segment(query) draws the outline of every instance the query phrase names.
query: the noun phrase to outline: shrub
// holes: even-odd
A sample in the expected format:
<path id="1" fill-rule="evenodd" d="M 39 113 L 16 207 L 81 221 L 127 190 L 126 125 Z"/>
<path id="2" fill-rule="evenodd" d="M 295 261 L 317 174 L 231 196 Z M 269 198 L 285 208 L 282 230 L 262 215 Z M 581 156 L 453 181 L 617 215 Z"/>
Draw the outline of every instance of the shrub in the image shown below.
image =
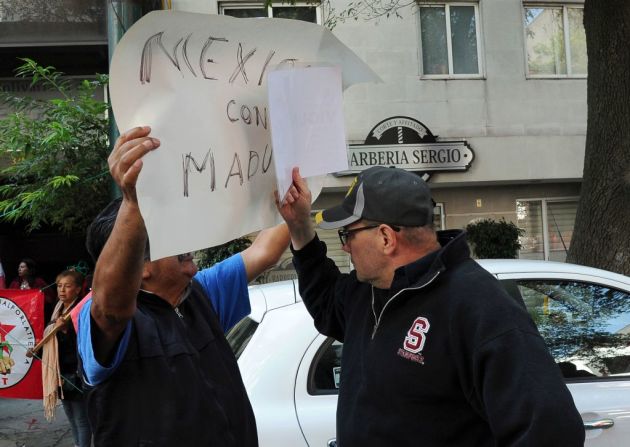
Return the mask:
<path id="1" fill-rule="evenodd" d="M 499 222 L 492 219 L 486 219 L 471 223 L 466 226 L 467 236 L 473 252 L 476 257 L 481 259 L 518 258 L 518 251 L 521 247 L 518 238 L 524 234 L 524 230 L 519 228 L 513 222 L 507 222 L 503 217 Z"/>
<path id="2" fill-rule="evenodd" d="M 251 245 L 252 241 L 244 236 L 221 245 L 198 251 L 196 255 L 196 259 L 199 269 L 207 268 L 233 255 L 242 251 Z"/>
<path id="3" fill-rule="evenodd" d="M 8 164 L 0 170 L 1 181 L 0 192 L 0 219 L 14 223 L 18 221 L 26 222 L 28 232 L 47 224 L 67 234 L 83 234 L 93 218 L 108 201 L 110 180 L 106 162 L 109 151 L 108 144 L 108 104 L 95 98 L 95 93 L 107 85 L 107 76 L 97 74 L 95 79 L 72 83 L 53 67 L 44 67 L 29 59 L 21 59 L 25 62 L 16 71 L 16 76 L 31 80 L 31 86 L 39 86 L 53 94 L 54 99 L 40 100 L 26 96 L 0 95 L 0 102 L 9 108 L 10 112 L 6 117 L 0 119 L 0 153 Z"/>

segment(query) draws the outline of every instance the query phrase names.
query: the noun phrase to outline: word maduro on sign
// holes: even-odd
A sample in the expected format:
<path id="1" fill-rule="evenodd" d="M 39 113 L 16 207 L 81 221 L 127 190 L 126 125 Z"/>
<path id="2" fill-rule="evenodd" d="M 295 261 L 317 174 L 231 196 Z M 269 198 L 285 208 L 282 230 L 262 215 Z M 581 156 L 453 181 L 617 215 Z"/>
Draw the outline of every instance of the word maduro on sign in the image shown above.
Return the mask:
<path id="1" fill-rule="evenodd" d="M 213 151 L 209 149 L 200 163 L 190 152 L 182 156 L 183 182 L 183 193 L 184 197 L 189 197 L 189 174 L 194 170 L 201 175 L 207 168 L 209 177 L 208 186 L 211 192 L 216 190 L 216 166 Z M 247 165 L 247 179 L 248 181 L 259 172 L 264 175 L 270 168 L 272 157 L 272 149 L 266 145 L 261 156 L 259 152 L 250 150 Z M 233 154 L 231 166 L 225 178 L 224 188 L 227 188 L 232 178 L 238 178 L 240 186 L 244 184 L 244 172 L 240 157 L 238 153 Z"/>

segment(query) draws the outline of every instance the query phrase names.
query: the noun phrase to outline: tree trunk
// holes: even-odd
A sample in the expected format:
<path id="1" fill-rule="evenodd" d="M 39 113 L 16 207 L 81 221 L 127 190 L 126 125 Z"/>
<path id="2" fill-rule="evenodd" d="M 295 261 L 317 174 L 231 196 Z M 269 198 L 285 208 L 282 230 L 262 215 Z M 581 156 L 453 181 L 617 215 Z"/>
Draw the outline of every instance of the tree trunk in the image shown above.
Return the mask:
<path id="1" fill-rule="evenodd" d="M 569 262 L 601 268 L 630 276 L 630 47 L 630 0 L 585 0 L 584 17 L 588 58 L 587 100 L 588 116 L 583 180 L 573 236 L 568 257 Z"/>

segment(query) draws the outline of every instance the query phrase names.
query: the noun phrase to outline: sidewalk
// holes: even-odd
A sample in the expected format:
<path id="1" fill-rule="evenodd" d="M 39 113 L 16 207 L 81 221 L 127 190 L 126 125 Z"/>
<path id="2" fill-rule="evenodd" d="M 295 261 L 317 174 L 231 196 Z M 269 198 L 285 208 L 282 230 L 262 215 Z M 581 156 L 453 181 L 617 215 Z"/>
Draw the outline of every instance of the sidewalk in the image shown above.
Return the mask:
<path id="1" fill-rule="evenodd" d="M 73 447 L 73 442 L 69 424 L 61 405 L 57 408 L 55 420 L 49 423 L 45 419 L 41 400 L 11 399 L 0 398 L 0 447 Z"/>

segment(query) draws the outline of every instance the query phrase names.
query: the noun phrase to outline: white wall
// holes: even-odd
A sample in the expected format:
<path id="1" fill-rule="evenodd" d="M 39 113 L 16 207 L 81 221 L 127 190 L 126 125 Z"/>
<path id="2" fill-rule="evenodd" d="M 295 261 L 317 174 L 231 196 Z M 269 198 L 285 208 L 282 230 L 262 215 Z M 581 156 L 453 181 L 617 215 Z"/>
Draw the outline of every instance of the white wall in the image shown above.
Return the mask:
<path id="1" fill-rule="evenodd" d="M 480 0 L 481 41 L 484 79 L 444 80 L 424 80 L 420 78 L 418 16 L 412 8 L 402 11 L 403 18 L 384 18 L 377 21 L 350 21 L 336 26 L 334 34 L 358 54 L 383 80 L 383 84 L 366 84 L 349 87 L 344 96 L 347 138 L 350 143 L 360 143 L 378 122 L 391 116 L 406 115 L 421 121 L 435 134 L 448 139 L 467 139 L 477 156 L 469 172 L 436 174 L 431 181 L 435 184 L 482 182 L 573 180 L 581 179 L 586 128 L 586 79 L 526 79 L 522 0 Z M 173 0 L 174 9 L 216 12 L 216 0 Z M 332 0 L 334 8 L 341 11 L 349 0 Z M 330 178 L 330 186 L 338 186 L 347 182 Z"/>

